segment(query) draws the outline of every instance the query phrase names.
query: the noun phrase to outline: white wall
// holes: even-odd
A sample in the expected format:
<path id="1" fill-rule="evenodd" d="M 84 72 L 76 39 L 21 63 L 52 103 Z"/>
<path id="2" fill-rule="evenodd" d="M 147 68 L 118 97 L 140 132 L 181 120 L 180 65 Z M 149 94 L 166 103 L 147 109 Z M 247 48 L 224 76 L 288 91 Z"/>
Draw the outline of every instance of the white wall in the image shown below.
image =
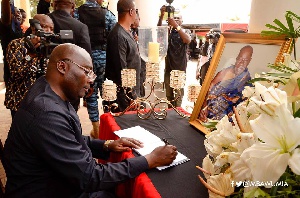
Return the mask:
<path id="1" fill-rule="evenodd" d="M 249 32 L 252 33 L 259 33 L 263 30 L 270 30 L 264 25 L 267 24 L 274 24 L 273 21 L 276 18 L 280 20 L 284 25 L 287 25 L 285 17 L 285 14 L 288 10 L 300 15 L 300 1 L 298 0 L 252 0 L 249 25 Z M 300 51 L 299 53 L 300 47 L 300 39 L 298 39 L 298 41 L 296 45 L 297 58 L 299 61 L 300 55 Z M 295 23 L 293 24 L 300 25 L 300 23 L 293 22 Z"/>
<path id="2" fill-rule="evenodd" d="M 157 24 L 158 18 L 160 11 L 160 7 L 166 3 L 165 1 L 157 0 L 135 0 L 137 10 L 138 9 L 139 9 L 140 19 L 141 17 L 140 26 L 156 26 Z M 118 0 L 109 0 L 109 10 L 111 10 L 115 15 L 117 18 L 117 4 Z"/>

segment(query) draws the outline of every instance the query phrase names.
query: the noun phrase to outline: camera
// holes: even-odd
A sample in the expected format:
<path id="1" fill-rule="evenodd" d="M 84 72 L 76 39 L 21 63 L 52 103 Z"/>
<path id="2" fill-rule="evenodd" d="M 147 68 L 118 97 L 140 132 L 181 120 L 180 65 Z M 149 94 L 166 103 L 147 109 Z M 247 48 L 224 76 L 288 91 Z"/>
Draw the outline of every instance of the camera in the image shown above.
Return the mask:
<path id="1" fill-rule="evenodd" d="M 24 38 L 24 44 L 27 49 L 29 53 L 35 54 L 40 57 L 40 63 L 37 67 L 36 75 L 37 79 L 45 74 L 44 64 L 45 58 L 49 58 L 49 57 L 52 52 L 54 48 L 60 44 L 62 40 L 60 39 L 73 39 L 73 34 L 72 30 L 60 30 L 60 34 L 49 33 L 44 31 L 40 24 L 40 21 L 35 19 L 29 19 L 30 26 L 35 28 L 36 34 L 34 35 L 30 32 L 26 35 L 30 35 Z M 35 37 L 36 36 L 40 37 L 40 45 L 37 49 L 30 40 Z"/>
<path id="2" fill-rule="evenodd" d="M 166 10 L 168 13 L 168 17 L 171 17 L 171 13 L 173 13 L 174 16 L 175 9 L 172 5 L 171 7 L 171 3 L 175 0 L 166 0 L 166 1 L 169 5 L 166 6 Z"/>
<path id="3" fill-rule="evenodd" d="M 61 43 L 61 39 L 73 39 L 73 34 L 72 30 L 60 30 L 59 34 L 45 32 L 41 26 L 39 21 L 35 19 L 29 19 L 30 26 L 35 28 L 36 32 L 36 35 L 31 34 L 25 42 L 27 49 L 33 53 L 43 56 L 48 58 L 55 47 Z M 35 36 L 40 37 L 41 41 L 40 40 L 41 45 L 36 49 L 32 44 L 30 40 L 30 39 L 34 37 Z"/>
<path id="4" fill-rule="evenodd" d="M 207 37 L 210 39 L 219 38 L 220 38 L 220 33 L 216 32 L 211 32 L 213 33 L 208 33 Z"/>

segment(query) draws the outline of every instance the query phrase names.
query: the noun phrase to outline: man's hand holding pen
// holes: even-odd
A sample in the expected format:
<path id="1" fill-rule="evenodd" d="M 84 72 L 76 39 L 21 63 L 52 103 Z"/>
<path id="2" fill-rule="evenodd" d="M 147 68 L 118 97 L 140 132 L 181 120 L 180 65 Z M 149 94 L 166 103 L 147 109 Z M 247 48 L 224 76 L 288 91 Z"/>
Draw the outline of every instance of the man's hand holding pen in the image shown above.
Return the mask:
<path id="1" fill-rule="evenodd" d="M 170 145 L 167 139 L 163 138 L 162 140 L 165 144 L 166 145 L 162 146 L 156 148 L 149 154 L 145 156 L 148 162 L 149 166 L 149 168 L 154 168 L 154 167 L 170 165 L 176 158 L 177 154 L 178 154 L 177 149 L 174 145 Z"/>
<path id="2" fill-rule="evenodd" d="M 166 145 L 170 145 L 170 144 L 166 138 L 161 138 L 161 139 L 165 144 Z"/>

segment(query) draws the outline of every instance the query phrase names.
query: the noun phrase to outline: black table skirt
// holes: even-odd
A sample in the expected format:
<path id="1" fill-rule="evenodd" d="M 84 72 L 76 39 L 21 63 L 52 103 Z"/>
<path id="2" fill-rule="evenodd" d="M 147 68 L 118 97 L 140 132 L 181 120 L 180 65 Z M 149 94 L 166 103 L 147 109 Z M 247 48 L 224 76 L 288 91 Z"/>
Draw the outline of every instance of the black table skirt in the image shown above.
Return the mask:
<path id="1" fill-rule="evenodd" d="M 207 153 L 204 146 L 205 137 L 203 133 L 197 130 L 188 123 L 188 118 L 183 118 L 177 114 L 174 110 L 168 110 L 168 114 L 165 120 L 159 120 L 152 118 L 145 120 L 138 118 L 136 114 L 126 114 L 120 117 L 116 117 L 115 119 L 118 125 L 123 129 L 124 129 L 139 125 L 149 131 L 161 138 L 166 138 L 170 144 L 177 146 L 178 151 L 190 158 L 190 161 L 184 163 L 177 166 L 166 169 L 162 171 L 158 171 L 157 169 L 148 170 L 147 174 L 152 181 L 156 188 L 163 198 L 204 198 L 208 197 L 208 191 L 202 184 L 198 178 L 198 175 L 204 176 L 195 166 L 197 165 L 202 166 L 202 161 Z"/>

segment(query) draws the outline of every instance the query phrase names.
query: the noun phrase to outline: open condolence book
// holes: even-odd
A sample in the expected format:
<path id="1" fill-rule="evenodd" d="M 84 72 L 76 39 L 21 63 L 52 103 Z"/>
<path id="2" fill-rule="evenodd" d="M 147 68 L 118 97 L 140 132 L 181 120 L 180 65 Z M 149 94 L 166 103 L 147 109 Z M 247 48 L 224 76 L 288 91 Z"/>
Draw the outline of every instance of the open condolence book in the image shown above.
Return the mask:
<path id="1" fill-rule="evenodd" d="M 139 149 L 135 149 L 136 152 L 143 156 L 148 154 L 152 152 L 156 147 L 165 145 L 165 144 L 160 138 L 143 128 L 139 126 L 135 126 L 127 129 L 116 131 L 114 133 L 121 138 L 122 137 L 134 138 L 144 143 L 144 147 Z M 178 152 L 178 155 L 177 155 L 175 160 L 168 166 L 163 166 L 157 167 L 158 170 L 162 170 L 173 166 L 176 166 L 185 162 L 189 161 L 190 159 L 183 155 L 182 153 Z"/>

